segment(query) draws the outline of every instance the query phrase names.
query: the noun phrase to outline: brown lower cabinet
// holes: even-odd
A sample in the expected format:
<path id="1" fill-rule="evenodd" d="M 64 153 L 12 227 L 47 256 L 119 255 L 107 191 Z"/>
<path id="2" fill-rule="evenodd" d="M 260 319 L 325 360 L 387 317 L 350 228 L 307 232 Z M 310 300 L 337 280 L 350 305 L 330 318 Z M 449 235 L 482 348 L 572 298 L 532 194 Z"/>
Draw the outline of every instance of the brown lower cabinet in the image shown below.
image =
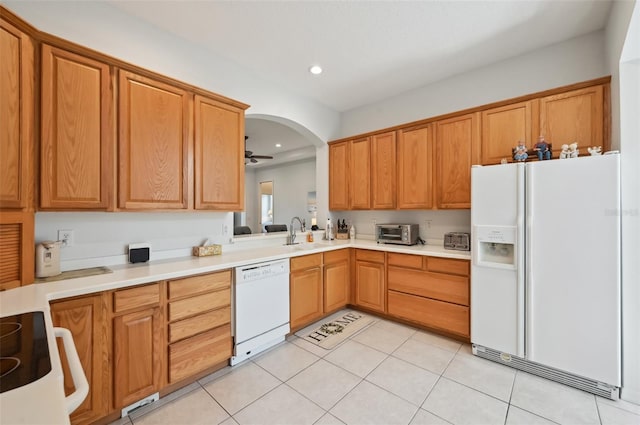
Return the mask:
<path id="1" fill-rule="evenodd" d="M 70 329 L 90 388 L 87 398 L 71 416 L 72 424 L 87 424 L 114 417 L 122 408 L 170 386 L 169 391 L 187 383 L 228 360 L 232 354 L 231 317 L 231 270 L 138 286 L 52 302 L 51 312 L 54 325 Z M 70 394 L 74 389 L 63 346 L 58 343 L 64 374 L 65 394 Z"/>
<path id="2" fill-rule="evenodd" d="M 386 290 L 385 267 L 385 252 L 379 251 L 357 249 L 355 253 L 355 305 L 379 312 L 383 313 L 386 311 L 385 300 Z"/>
<path id="3" fill-rule="evenodd" d="M 68 328 L 72 334 L 78 355 L 89 384 L 89 393 L 84 401 L 70 417 L 72 424 L 89 424 L 107 415 L 109 408 L 109 360 L 106 300 L 106 293 L 52 302 L 50 307 L 54 326 Z M 64 375 L 64 383 L 65 395 L 72 393 L 75 389 L 70 373 L 62 341 L 57 341 Z"/>
<path id="4" fill-rule="evenodd" d="M 318 319 L 323 316 L 323 281 L 322 258 L 322 253 L 290 258 L 290 325 L 291 329 L 297 329 Z"/>

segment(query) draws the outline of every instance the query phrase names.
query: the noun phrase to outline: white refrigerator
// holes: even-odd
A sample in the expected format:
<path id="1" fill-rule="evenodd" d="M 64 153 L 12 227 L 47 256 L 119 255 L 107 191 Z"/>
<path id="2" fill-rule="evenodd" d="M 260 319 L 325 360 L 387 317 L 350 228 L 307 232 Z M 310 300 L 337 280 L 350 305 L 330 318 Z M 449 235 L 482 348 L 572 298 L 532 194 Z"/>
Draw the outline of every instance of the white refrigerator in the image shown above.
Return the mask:
<path id="1" fill-rule="evenodd" d="M 609 155 L 490 166 L 473 166 L 472 172 L 471 224 L 472 228 L 471 315 L 471 339 L 474 354 L 610 398 L 616 398 L 621 384 L 621 359 L 620 168 L 619 153 Z"/>

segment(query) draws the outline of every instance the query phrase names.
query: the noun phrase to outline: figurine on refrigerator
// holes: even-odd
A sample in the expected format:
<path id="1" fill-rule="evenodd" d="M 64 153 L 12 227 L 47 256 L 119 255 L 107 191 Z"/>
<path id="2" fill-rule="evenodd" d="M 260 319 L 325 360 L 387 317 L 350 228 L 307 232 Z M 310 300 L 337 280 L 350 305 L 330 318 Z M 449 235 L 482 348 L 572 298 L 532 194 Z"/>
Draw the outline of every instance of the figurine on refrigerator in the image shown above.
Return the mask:
<path id="1" fill-rule="evenodd" d="M 579 156 L 579 152 L 578 145 L 576 142 L 569 144 L 569 158 L 576 158 Z"/>
<path id="2" fill-rule="evenodd" d="M 602 147 L 600 146 L 596 146 L 598 147 L 588 147 L 587 150 L 590 154 L 591 156 L 595 156 L 602 155 Z"/>
<path id="3" fill-rule="evenodd" d="M 513 149 L 513 159 L 516 161 L 522 162 L 526 160 L 528 157 L 527 149 L 522 141 L 518 141 L 518 145 L 514 148 Z"/>
<path id="4" fill-rule="evenodd" d="M 535 144 L 533 149 L 536 153 L 539 160 L 547 160 L 551 159 L 551 153 L 550 144 L 546 142 L 544 136 L 540 136 L 537 143 Z"/>

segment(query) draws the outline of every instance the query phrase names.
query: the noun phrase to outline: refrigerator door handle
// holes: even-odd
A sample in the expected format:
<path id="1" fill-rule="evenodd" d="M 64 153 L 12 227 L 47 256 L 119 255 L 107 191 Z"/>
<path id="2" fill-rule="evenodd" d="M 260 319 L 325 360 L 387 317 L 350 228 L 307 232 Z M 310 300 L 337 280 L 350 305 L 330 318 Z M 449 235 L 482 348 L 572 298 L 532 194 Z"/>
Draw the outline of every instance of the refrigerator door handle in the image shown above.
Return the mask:
<path id="1" fill-rule="evenodd" d="M 525 293 L 526 288 L 525 281 L 525 241 L 525 216 L 526 212 L 525 187 L 526 180 L 525 177 L 525 170 L 524 166 L 519 166 L 517 173 L 518 184 L 517 199 L 516 240 L 515 251 L 515 256 L 517 275 L 516 273 L 517 296 L 517 339 L 516 354 L 520 357 L 524 358 L 526 354 L 525 347 L 525 339 L 526 335 L 525 328 L 525 319 L 526 315 L 525 302 L 526 298 Z"/>
<path id="2" fill-rule="evenodd" d="M 533 241 L 533 229 L 534 211 L 530 206 L 533 205 L 533 181 L 534 167 L 526 166 L 526 173 L 525 177 L 526 191 L 525 207 L 526 211 L 526 233 L 525 235 L 526 245 L 525 272 L 526 270 L 525 299 L 525 329 L 525 358 L 532 358 L 535 347 L 532 346 L 532 339 L 534 322 L 533 311 L 533 281 L 534 283 L 533 272 L 534 268 L 532 255 Z"/>

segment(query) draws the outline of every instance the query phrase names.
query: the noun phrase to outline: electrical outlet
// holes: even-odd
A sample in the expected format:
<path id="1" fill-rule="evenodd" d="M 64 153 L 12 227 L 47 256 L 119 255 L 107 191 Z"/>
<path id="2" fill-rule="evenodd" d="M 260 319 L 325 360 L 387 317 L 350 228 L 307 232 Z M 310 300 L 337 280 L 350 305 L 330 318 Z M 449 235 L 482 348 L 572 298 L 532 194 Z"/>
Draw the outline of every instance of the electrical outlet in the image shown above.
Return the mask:
<path id="1" fill-rule="evenodd" d="M 371 220 L 372 231 L 375 233 L 376 223 L 377 225 L 377 220 L 374 218 L 372 219 Z"/>
<path id="2" fill-rule="evenodd" d="M 74 245 L 74 231 L 72 230 L 58 230 L 58 241 L 60 241 L 63 248 L 66 247 L 70 247 Z"/>
<path id="3" fill-rule="evenodd" d="M 427 219 L 425 220 L 424 221 L 424 225 L 426 229 L 431 229 L 432 221 L 431 219 Z"/>

